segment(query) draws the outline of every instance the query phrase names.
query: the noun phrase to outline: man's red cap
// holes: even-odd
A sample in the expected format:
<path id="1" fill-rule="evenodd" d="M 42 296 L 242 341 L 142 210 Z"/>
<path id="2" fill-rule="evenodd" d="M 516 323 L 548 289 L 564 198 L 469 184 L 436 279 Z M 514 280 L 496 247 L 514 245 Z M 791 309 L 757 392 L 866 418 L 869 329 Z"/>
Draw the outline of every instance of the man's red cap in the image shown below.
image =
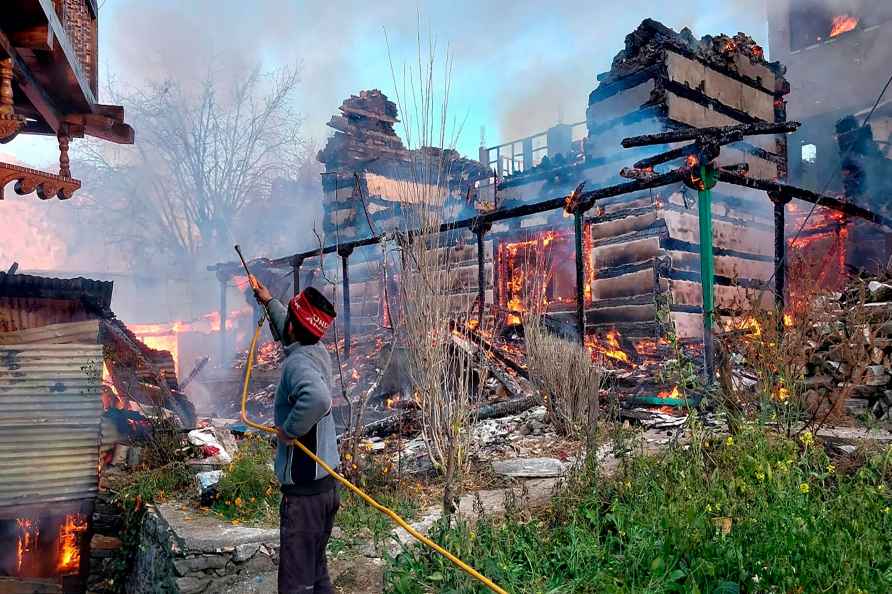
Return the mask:
<path id="1" fill-rule="evenodd" d="M 302 292 L 292 298 L 289 303 L 289 309 L 294 319 L 304 327 L 309 332 L 317 338 L 321 338 L 325 333 L 333 321 L 333 317 L 311 303 L 303 290 Z"/>

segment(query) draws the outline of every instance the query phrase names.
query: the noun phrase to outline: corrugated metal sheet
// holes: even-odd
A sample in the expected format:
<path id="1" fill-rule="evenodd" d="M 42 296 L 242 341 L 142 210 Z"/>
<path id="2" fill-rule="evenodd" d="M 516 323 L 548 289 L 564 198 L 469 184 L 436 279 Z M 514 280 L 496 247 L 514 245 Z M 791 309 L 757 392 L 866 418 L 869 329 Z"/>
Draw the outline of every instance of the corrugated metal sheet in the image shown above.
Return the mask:
<path id="1" fill-rule="evenodd" d="M 99 343 L 99 320 L 88 320 L 86 321 L 56 324 L 12 332 L 0 333 L 0 345 L 47 343 L 60 344 L 70 344 L 75 343 L 90 344 Z"/>
<path id="2" fill-rule="evenodd" d="M 113 289 L 113 282 L 91 280 L 80 277 L 67 279 L 63 279 L 21 274 L 8 274 L 0 271 L 0 332 L 12 332 L 56 323 L 73 322 L 111 316 L 110 306 Z"/>
<path id="3" fill-rule="evenodd" d="M 100 421 L 103 410 L 100 395 L 102 367 L 102 346 L 97 344 L 19 344 L 0 346 L 0 513 L 6 508 L 27 505 L 31 506 L 93 497 L 97 491 Z"/>

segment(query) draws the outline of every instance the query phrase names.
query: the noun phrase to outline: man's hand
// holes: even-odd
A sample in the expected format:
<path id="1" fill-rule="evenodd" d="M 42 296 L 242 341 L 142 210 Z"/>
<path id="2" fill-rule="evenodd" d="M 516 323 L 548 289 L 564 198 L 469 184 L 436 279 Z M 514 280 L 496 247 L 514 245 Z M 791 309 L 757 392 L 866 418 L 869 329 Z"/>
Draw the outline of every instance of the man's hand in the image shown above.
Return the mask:
<path id="1" fill-rule="evenodd" d="M 280 427 L 276 427 L 276 434 L 277 438 L 280 443 L 289 443 L 296 438 L 294 438 L 286 434 Z"/>
<path id="2" fill-rule="evenodd" d="M 253 275 L 249 275 L 249 281 L 259 304 L 265 305 L 274 298 L 268 289 Z"/>

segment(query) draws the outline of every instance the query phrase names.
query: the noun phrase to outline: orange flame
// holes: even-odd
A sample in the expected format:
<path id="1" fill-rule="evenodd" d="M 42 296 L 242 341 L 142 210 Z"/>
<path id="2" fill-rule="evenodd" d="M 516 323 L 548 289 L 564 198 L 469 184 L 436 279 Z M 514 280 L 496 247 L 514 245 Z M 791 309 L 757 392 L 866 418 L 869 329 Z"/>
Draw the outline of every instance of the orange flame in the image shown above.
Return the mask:
<path id="1" fill-rule="evenodd" d="M 76 572 L 79 568 L 80 560 L 80 547 L 79 549 L 80 534 L 86 531 L 87 527 L 87 521 L 79 514 L 68 514 L 65 519 L 65 523 L 61 526 L 59 537 L 59 554 L 57 566 L 57 570 L 60 574 Z"/>
<path id="2" fill-rule="evenodd" d="M 662 399 L 671 398 L 677 399 L 681 397 L 681 395 L 678 387 L 676 384 L 671 391 L 662 391 L 658 392 L 657 397 Z"/>
<path id="3" fill-rule="evenodd" d="M 631 358 L 622 348 L 620 341 L 621 335 L 616 329 L 611 329 L 604 335 L 604 342 L 599 341 L 598 337 L 594 335 L 587 336 L 585 340 L 585 344 L 592 352 L 593 357 L 599 355 L 627 364 L 631 364 Z"/>
<path id="4" fill-rule="evenodd" d="M 20 574 L 25 561 L 25 557 L 32 553 L 36 550 L 38 535 L 39 537 L 39 529 L 35 527 L 31 519 L 20 518 L 16 520 L 18 534 L 16 552 L 16 572 Z"/>
<path id="5" fill-rule="evenodd" d="M 833 17 L 830 35 L 831 38 L 850 31 L 854 30 L 857 26 L 859 22 L 859 18 L 848 15 L 838 15 Z"/>
<path id="6" fill-rule="evenodd" d="M 747 317 L 736 325 L 737 330 L 747 330 L 747 333 L 750 337 L 757 338 L 762 335 L 762 327 L 758 320 L 752 317 Z"/>

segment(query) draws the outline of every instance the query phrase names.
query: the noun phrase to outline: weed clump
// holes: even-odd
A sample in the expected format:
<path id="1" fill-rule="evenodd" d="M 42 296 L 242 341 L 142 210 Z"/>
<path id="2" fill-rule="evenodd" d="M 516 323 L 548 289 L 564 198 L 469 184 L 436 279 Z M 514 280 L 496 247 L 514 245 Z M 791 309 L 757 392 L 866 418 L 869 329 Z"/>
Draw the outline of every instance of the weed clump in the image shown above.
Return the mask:
<path id="1" fill-rule="evenodd" d="M 213 510 L 232 522 L 260 522 L 271 523 L 276 521 L 281 495 L 273 467 L 273 450 L 268 441 L 256 435 L 248 435 L 242 442 L 231 463 L 227 466 L 217 487 L 216 501 L 213 505 Z"/>

